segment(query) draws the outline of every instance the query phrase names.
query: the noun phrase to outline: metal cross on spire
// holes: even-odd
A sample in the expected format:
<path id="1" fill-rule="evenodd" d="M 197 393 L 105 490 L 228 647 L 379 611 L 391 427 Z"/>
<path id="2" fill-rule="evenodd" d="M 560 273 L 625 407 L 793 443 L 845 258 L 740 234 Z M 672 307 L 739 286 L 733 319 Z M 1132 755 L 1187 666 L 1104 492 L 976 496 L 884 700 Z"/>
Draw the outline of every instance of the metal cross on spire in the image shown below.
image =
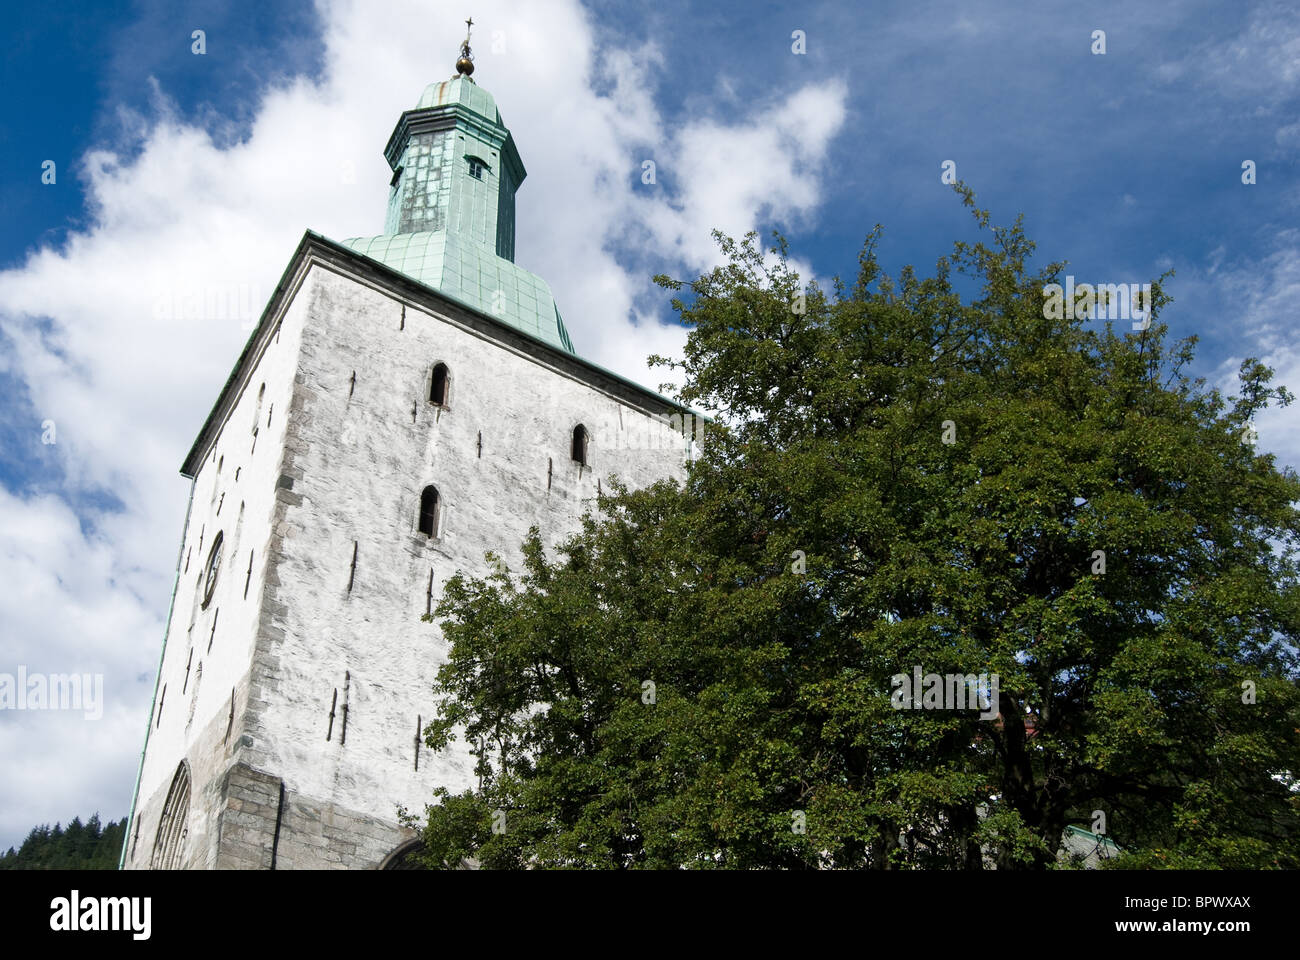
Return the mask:
<path id="1" fill-rule="evenodd" d="M 467 33 L 460 50 L 461 55 L 456 64 L 457 74 L 464 76 L 469 79 L 474 70 L 473 59 L 470 46 L 470 36 L 473 22 L 472 17 L 466 20 L 467 26 Z"/>

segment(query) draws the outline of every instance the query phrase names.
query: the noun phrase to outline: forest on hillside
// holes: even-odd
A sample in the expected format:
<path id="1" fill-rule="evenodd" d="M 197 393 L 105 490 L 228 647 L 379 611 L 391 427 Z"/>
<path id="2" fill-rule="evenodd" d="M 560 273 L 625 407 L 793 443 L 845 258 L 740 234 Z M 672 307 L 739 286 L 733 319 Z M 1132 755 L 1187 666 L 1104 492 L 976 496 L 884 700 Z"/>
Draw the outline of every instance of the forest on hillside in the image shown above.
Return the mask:
<path id="1" fill-rule="evenodd" d="M 0 856 L 0 869 L 61 870 L 112 870 L 117 868 L 126 826 L 126 818 L 102 825 L 97 812 L 84 825 L 78 816 L 64 828 L 57 822 L 53 828 L 43 825 L 33 828 L 18 850 L 12 847 Z"/>

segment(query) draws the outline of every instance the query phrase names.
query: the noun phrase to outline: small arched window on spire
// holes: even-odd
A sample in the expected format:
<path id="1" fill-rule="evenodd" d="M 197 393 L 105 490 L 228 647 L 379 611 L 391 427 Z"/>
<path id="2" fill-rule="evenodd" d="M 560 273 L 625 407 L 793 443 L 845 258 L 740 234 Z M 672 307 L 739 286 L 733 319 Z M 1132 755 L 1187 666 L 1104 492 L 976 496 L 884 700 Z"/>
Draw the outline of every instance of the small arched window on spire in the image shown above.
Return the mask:
<path id="1" fill-rule="evenodd" d="M 571 458 L 580 464 L 588 465 L 588 448 L 589 434 L 584 425 L 579 424 L 573 429 L 571 449 Z"/>
<path id="2" fill-rule="evenodd" d="M 484 177 L 484 173 L 488 168 L 486 163 L 478 157 L 474 156 L 467 156 L 469 175 L 481 181 Z"/>
<path id="3" fill-rule="evenodd" d="M 421 497 L 419 524 L 419 532 L 430 538 L 436 537 L 438 529 L 440 506 L 440 497 L 436 488 L 431 485 L 424 488 Z"/>
<path id="4" fill-rule="evenodd" d="M 449 370 L 445 363 L 438 363 L 433 369 L 432 373 L 429 400 L 432 404 L 442 407 L 447 406 L 449 382 Z"/>

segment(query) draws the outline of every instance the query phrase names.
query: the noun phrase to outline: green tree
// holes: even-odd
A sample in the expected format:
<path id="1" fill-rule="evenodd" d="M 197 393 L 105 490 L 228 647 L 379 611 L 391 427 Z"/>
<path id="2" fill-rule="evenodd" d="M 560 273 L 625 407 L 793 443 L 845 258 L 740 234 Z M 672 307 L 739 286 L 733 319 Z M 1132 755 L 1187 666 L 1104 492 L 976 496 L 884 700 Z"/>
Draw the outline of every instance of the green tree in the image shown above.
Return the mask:
<path id="1" fill-rule="evenodd" d="M 783 240 L 765 254 L 752 234 L 738 243 L 716 234 L 727 263 L 689 284 L 660 277 L 689 331 L 679 400 L 721 412 L 686 480 L 630 492 L 612 480 L 580 533 L 548 554 L 535 530 L 525 545 L 523 570 L 451 579 L 436 613 L 451 647 L 436 688 L 441 707 L 425 738 L 435 750 L 465 736 L 478 758 L 479 789 L 455 796 L 440 790 L 422 820 L 428 865 L 452 867 L 468 856 L 489 867 L 1051 867 L 1067 824 L 1091 825 L 1100 810 L 1125 866 L 1300 867 L 1298 670 L 1300 479 L 1251 445 L 1248 430 L 1259 410 L 1292 399 L 1259 361 L 1242 364 L 1239 396 L 1228 397 L 1185 374 L 1196 338 L 1166 344 L 1164 279 L 1153 283 L 1153 323 L 1139 333 L 1044 310 L 1044 286 L 1060 280 L 1064 262 L 1032 272 L 1021 222 L 993 230 L 968 189 L 958 187 L 985 237 L 955 246 L 930 277 L 884 275 L 876 259 L 879 227 L 867 238 L 856 279 L 827 295 L 792 272 Z M 893 676 L 924 673 L 998 675 L 998 717 L 981 720 L 975 710 L 894 709 Z"/>
<path id="2" fill-rule="evenodd" d="M 115 870 L 126 829 L 126 820 L 112 822 L 103 828 L 97 812 L 84 824 L 75 816 L 66 829 L 57 823 L 52 830 L 47 824 L 33 828 L 19 850 L 12 848 L 0 856 L 0 869 L 34 869 Z"/>

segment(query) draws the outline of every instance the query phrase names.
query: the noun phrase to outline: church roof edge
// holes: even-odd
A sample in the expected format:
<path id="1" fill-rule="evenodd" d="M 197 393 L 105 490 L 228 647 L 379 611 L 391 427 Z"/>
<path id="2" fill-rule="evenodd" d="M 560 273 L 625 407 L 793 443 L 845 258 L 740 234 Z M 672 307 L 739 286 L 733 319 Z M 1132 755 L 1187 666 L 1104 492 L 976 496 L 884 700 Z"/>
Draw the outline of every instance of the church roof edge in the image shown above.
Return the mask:
<path id="1" fill-rule="evenodd" d="M 361 262 L 381 275 L 413 288 L 424 297 L 444 301 L 486 322 L 486 327 L 519 338 L 554 360 L 583 369 L 611 381 L 634 394 L 659 406 L 709 419 L 686 406 L 602 366 L 505 322 L 474 306 L 418 281 L 386 264 L 358 252 L 308 228 L 304 234 L 269 299 L 256 326 L 241 352 L 180 469 L 182 476 L 193 479 L 219 433 L 236 400 L 244 378 L 250 373 L 249 359 L 275 332 L 274 322 L 286 293 L 294 284 L 313 245 L 350 260 Z"/>

